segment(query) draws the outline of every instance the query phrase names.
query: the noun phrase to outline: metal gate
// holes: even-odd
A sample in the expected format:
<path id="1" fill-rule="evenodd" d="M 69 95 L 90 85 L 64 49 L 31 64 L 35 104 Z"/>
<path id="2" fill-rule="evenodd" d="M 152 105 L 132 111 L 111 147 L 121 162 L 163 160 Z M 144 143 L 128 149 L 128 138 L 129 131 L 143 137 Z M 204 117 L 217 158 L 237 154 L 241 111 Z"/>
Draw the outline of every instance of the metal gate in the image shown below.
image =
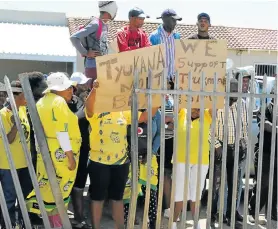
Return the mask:
<path id="1" fill-rule="evenodd" d="M 165 98 L 166 94 L 172 94 L 174 102 L 174 119 L 178 121 L 179 99 L 179 95 L 186 95 L 188 99 L 186 109 L 191 111 L 192 105 L 191 100 L 192 96 L 199 95 L 200 99 L 200 125 L 199 134 L 201 143 L 202 138 L 204 119 L 204 111 L 205 107 L 204 100 L 205 96 L 210 96 L 213 98 L 212 105 L 212 119 L 211 132 L 212 136 L 210 150 L 210 162 L 209 167 L 214 168 L 215 153 L 214 151 L 216 116 L 216 101 L 218 96 L 225 96 L 225 113 L 224 122 L 228 123 L 229 97 L 237 97 L 237 117 L 240 118 L 242 108 L 241 101 L 243 98 L 247 98 L 251 101 L 248 110 L 248 146 L 246 159 L 245 180 L 244 205 L 244 212 L 243 229 L 248 227 L 247 219 L 248 213 L 250 169 L 254 152 L 253 144 L 252 131 L 253 107 L 251 106 L 258 97 L 262 102 L 261 110 L 260 137 L 259 148 L 258 171 L 258 177 L 261 177 L 262 172 L 264 124 L 265 122 L 266 98 L 270 99 L 274 99 L 274 104 L 273 113 L 277 115 L 273 115 L 272 123 L 277 124 L 272 126 L 272 133 L 277 133 L 278 122 L 277 117 L 278 113 L 277 106 L 277 93 L 278 89 L 277 82 L 277 78 L 275 81 L 274 94 L 267 94 L 267 75 L 264 76 L 263 85 L 263 93 L 259 94 L 255 92 L 255 77 L 253 73 L 250 83 L 250 93 L 242 93 L 242 81 L 243 77 L 241 74 L 238 81 L 238 93 L 234 93 L 230 92 L 230 81 L 233 77 L 231 72 L 228 72 L 226 83 L 226 92 L 217 92 L 217 72 L 214 76 L 214 87 L 213 91 L 205 91 L 205 73 L 201 74 L 200 91 L 192 91 L 192 73 L 189 73 L 188 90 L 179 90 L 179 82 L 176 76 L 174 90 L 168 91 L 166 85 L 167 70 L 166 68 L 161 78 L 162 86 L 161 90 L 153 89 L 150 83 L 147 90 L 138 88 L 138 73 L 135 72 L 135 77 L 132 108 L 133 121 L 132 132 L 132 152 L 132 170 L 133 174 L 138 174 L 138 158 L 135 156 L 138 151 L 138 135 L 137 131 L 138 123 L 138 101 L 137 94 L 142 93 L 147 94 L 148 104 L 147 109 L 150 111 L 152 107 L 152 95 L 156 94 L 160 94 L 163 102 L 161 108 L 161 132 L 159 184 L 157 217 L 156 226 L 157 229 L 161 228 L 162 216 L 162 202 L 163 194 L 165 146 Z M 148 153 L 147 158 L 148 172 L 143 221 L 142 228 L 147 228 L 149 204 L 150 198 L 150 187 L 152 147 L 152 121 L 151 111 L 148 114 Z M 167 228 L 171 229 L 173 224 L 174 202 L 175 187 L 177 168 L 177 122 L 175 120 L 174 127 L 173 165 L 170 216 Z M 269 171 L 269 190 L 268 194 L 267 227 L 269 229 L 273 228 L 271 221 L 271 208 L 273 187 L 274 163 L 276 142 L 275 134 L 272 134 L 271 157 Z M 134 228 L 134 221 L 136 212 L 137 200 L 137 176 L 133 176 L 132 185 L 132 199 L 129 215 L 128 228 Z M 201 178 L 202 148 L 200 144 L 199 151 L 197 189 L 196 213 L 194 219 L 194 229 L 197 229 L 198 225 L 200 205 L 198 198 L 202 189 L 200 182 Z M 239 134 L 235 138 L 235 150 L 233 180 L 233 200 L 236 200 L 237 181 L 238 173 L 239 145 Z M 214 169 L 209 169 L 209 190 L 206 214 L 207 213 L 206 229 L 210 228 L 212 202 L 212 184 Z M 224 127 L 224 139 L 222 160 L 221 181 L 225 181 L 226 175 L 227 147 L 228 131 L 227 124 Z M 188 179 L 185 179 L 183 208 L 181 222 L 178 228 L 186 228 L 188 191 L 186 187 L 188 186 Z M 225 182 L 221 182 L 220 194 L 219 223 L 219 228 L 223 229 L 224 194 Z M 188 162 L 189 156 L 190 128 L 187 124 L 186 134 L 186 150 L 185 157 Z M 261 205 L 260 204 L 261 179 L 257 179 L 257 187 L 256 206 Z M 235 228 L 235 223 L 236 201 L 233 201 L 232 205 L 231 228 Z M 255 222 L 255 227 L 258 228 L 259 220 L 259 208 L 256 207 Z M 188 177 L 189 171 L 189 162 L 185 164 L 185 177 Z M 191 123 L 191 115 L 189 111 L 187 114 L 187 123 Z M 236 131 L 240 133 L 241 125 L 237 121 Z M 151 72 L 148 76 L 151 77 Z"/>
<path id="2" fill-rule="evenodd" d="M 274 113 L 278 114 L 277 104 L 278 98 L 277 92 L 278 88 L 277 80 L 276 78 L 274 94 L 266 94 L 267 80 L 267 76 L 264 77 L 262 94 L 256 94 L 254 89 L 255 79 L 253 74 L 250 83 L 250 93 L 234 93 L 230 92 L 230 81 L 232 77 L 230 71 L 227 75 L 226 86 L 226 92 L 217 92 L 217 72 L 214 76 L 214 91 L 205 91 L 205 74 L 201 73 L 201 91 L 192 91 L 192 74 L 189 73 L 188 90 L 179 90 L 179 82 L 177 76 L 175 79 L 175 87 L 172 91 L 167 90 L 166 80 L 167 68 L 161 76 L 161 89 L 152 89 L 151 80 L 147 89 L 139 89 L 139 76 L 138 71 L 135 71 L 134 83 L 132 101 L 132 115 L 133 119 L 132 134 L 132 191 L 131 204 L 127 228 L 131 229 L 135 228 L 134 223 L 137 205 L 138 181 L 138 157 L 133 155 L 138 155 L 138 93 L 146 94 L 148 103 L 147 109 L 150 111 L 152 106 L 152 95 L 159 94 L 163 102 L 161 106 L 161 120 L 160 161 L 158 201 L 156 228 L 161 228 L 162 216 L 162 203 L 163 195 L 165 147 L 165 97 L 167 93 L 173 95 L 174 105 L 174 119 L 178 121 L 179 103 L 179 96 L 185 95 L 189 98 L 186 107 L 188 111 L 192 108 L 191 97 L 199 94 L 200 100 L 200 124 L 199 134 L 201 143 L 203 136 L 203 130 L 205 105 L 204 100 L 206 95 L 212 97 L 212 120 L 211 130 L 212 136 L 210 150 L 210 168 L 214 168 L 214 162 L 215 154 L 214 150 L 216 117 L 216 102 L 218 96 L 225 96 L 225 123 L 228 123 L 229 97 L 238 97 L 238 104 L 237 117 L 240 117 L 241 109 L 241 99 L 246 97 L 250 99 L 250 104 L 254 104 L 255 98 L 260 98 L 262 102 L 261 112 L 262 116 L 260 127 L 260 133 L 258 169 L 258 177 L 261 177 L 262 171 L 264 126 L 265 120 L 266 98 L 274 99 Z M 34 99 L 30 87 L 28 77 L 23 75 L 20 79 L 27 103 L 28 108 L 34 128 L 37 142 L 42 153 L 44 162 L 52 189 L 52 191 L 64 228 L 67 229 L 72 229 L 63 201 L 61 192 L 56 179 L 55 173 L 44 134 L 43 128 L 37 112 Z M 39 190 L 39 186 L 23 130 L 21 126 L 13 95 L 8 77 L 5 77 L 5 83 L 22 144 L 29 171 L 36 194 L 45 228 L 51 228 L 44 206 L 42 197 Z M 1 117 L 0 119 L 0 129 L 17 194 L 20 207 L 22 211 L 24 222 L 27 228 L 32 228 L 25 203 L 16 170 Z M 250 122 L 253 118 L 253 107 L 249 105 L 248 112 L 248 118 L 249 122 L 248 131 L 249 140 L 248 145 L 245 174 L 246 186 L 244 194 L 244 217 L 243 228 L 247 228 L 250 168 L 252 161 L 253 147 L 252 130 L 252 126 Z M 148 214 L 150 198 L 151 161 L 152 157 L 152 115 L 149 111 L 148 116 L 148 145 L 147 164 L 148 166 L 145 202 L 142 229 L 148 228 Z M 171 211 L 168 228 L 172 228 L 173 219 L 175 187 L 177 171 L 177 151 L 178 127 L 176 121 L 174 123 L 174 145 L 171 201 Z M 267 217 L 267 228 L 272 229 L 271 218 L 271 209 L 273 186 L 272 178 L 274 174 L 275 149 L 276 135 L 272 134 L 272 138 L 270 168 Z M 239 149 L 239 134 L 235 138 L 235 150 L 233 199 L 236 199 L 238 169 Z M 224 138 L 222 164 L 221 180 L 224 181 L 226 176 L 227 145 L 228 133 L 227 125 L 224 126 Z M 184 186 L 184 197 L 181 223 L 179 228 L 186 228 L 188 192 L 186 188 L 189 182 L 186 178 Z M 0 182 L 0 192 L 1 208 L 4 220 L 7 228 L 12 228 L 1 184 Z M 223 228 L 224 195 L 225 181 L 221 183 L 220 193 L 219 224 L 219 228 Z M 209 229 L 210 225 L 212 202 L 212 182 L 209 182 L 209 190 L 207 206 L 207 215 L 206 228 Z M 202 189 L 200 182 L 201 178 L 202 150 L 202 144 L 199 148 L 198 171 L 197 180 L 198 186 L 196 196 L 200 196 Z M 187 124 L 186 134 L 186 151 L 185 155 L 186 161 L 189 161 L 190 153 L 190 128 Z M 196 206 L 196 213 L 194 219 L 194 229 L 197 229 L 199 217 L 200 202 L 197 197 Z M 256 202 L 259 207 L 260 199 L 261 179 L 257 179 L 257 197 Z M 232 205 L 232 218 L 231 227 L 235 228 L 235 218 L 236 202 L 234 201 Z M 272 132 L 276 134 L 278 124 L 277 115 L 273 115 L 272 123 L 275 123 L 272 128 Z M 255 225 L 258 229 L 259 215 L 259 209 L 256 207 L 255 221 Z M 189 163 L 185 163 L 185 177 L 188 177 L 189 171 Z M 213 169 L 210 169 L 209 176 L 209 181 L 213 180 Z M 191 123 L 191 114 L 187 111 L 187 123 Z M 241 91 L 242 85 L 242 74 L 239 80 L 239 91 Z M 241 130 L 241 125 L 237 124 L 236 128 L 239 133 Z M 152 75 L 150 71 L 149 75 L 150 79 Z"/>

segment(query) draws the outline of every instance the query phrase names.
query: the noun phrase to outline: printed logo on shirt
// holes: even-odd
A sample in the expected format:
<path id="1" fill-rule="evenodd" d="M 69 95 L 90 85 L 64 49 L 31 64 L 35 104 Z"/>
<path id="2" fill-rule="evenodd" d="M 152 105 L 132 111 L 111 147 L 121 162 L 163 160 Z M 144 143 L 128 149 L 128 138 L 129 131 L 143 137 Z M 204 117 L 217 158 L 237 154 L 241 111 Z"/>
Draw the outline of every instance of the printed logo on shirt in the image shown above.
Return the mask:
<path id="1" fill-rule="evenodd" d="M 38 183 L 40 188 L 44 187 L 48 182 L 48 179 L 44 178 L 42 178 Z"/>
<path id="2" fill-rule="evenodd" d="M 138 127 L 138 135 L 142 135 L 143 133 L 143 129 L 140 127 Z"/>
<path id="3" fill-rule="evenodd" d="M 29 140 L 30 135 L 29 137 L 30 134 L 28 130 L 27 129 L 26 123 L 22 122 L 21 124 L 24 134 L 26 141 L 29 142 L 30 138 Z"/>
<path id="4" fill-rule="evenodd" d="M 56 175 L 57 182 L 60 186 L 61 180 L 62 182 L 62 177 Z"/>
<path id="5" fill-rule="evenodd" d="M 128 41 L 128 46 L 131 47 L 135 47 L 140 48 L 140 41 L 141 41 L 140 37 L 136 37 L 138 38 L 130 38 Z"/>
<path id="6" fill-rule="evenodd" d="M 68 191 L 70 186 L 73 182 L 72 181 L 68 181 L 63 188 L 63 189 L 65 192 Z"/>
<path id="7" fill-rule="evenodd" d="M 117 122 L 117 124 L 124 125 L 124 121 L 122 119 L 118 119 Z"/>
<path id="8" fill-rule="evenodd" d="M 112 120 L 110 119 L 106 119 L 108 120 L 105 120 L 103 124 L 113 124 Z"/>
<path id="9" fill-rule="evenodd" d="M 66 155 L 62 149 L 61 148 L 57 150 L 56 149 L 55 155 L 56 159 L 58 162 L 62 162 L 66 157 Z"/>
<path id="10" fill-rule="evenodd" d="M 119 134 L 118 132 L 114 132 L 112 131 L 110 136 L 110 140 L 111 139 L 113 143 L 120 143 L 120 139 Z"/>

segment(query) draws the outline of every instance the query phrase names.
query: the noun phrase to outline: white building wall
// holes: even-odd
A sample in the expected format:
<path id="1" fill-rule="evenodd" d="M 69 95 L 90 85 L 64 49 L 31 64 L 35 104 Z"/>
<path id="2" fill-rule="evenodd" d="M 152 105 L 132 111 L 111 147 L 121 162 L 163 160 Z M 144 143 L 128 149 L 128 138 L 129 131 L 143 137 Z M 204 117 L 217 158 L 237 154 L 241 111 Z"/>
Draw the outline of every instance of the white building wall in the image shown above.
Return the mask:
<path id="1" fill-rule="evenodd" d="M 18 74 L 26 72 L 38 71 L 47 74 L 50 72 L 56 72 L 58 71 L 63 72 L 67 72 L 70 76 L 72 73 L 73 67 L 73 63 L 61 62 L 55 62 L 37 61 L 15 60 L 1 60 L 0 58 L 0 82 L 3 82 L 4 76 L 6 75 L 11 79 L 9 80 L 14 80 L 18 79 Z"/>
<path id="2" fill-rule="evenodd" d="M 264 51 L 250 51 L 248 54 L 248 51 L 238 52 L 235 50 L 229 50 L 228 53 L 228 58 L 232 59 L 234 63 L 234 67 L 238 67 L 251 65 L 260 64 L 258 63 L 265 64 L 277 64 L 277 56 L 278 52 L 276 51 L 270 51 L 272 52 Z"/>

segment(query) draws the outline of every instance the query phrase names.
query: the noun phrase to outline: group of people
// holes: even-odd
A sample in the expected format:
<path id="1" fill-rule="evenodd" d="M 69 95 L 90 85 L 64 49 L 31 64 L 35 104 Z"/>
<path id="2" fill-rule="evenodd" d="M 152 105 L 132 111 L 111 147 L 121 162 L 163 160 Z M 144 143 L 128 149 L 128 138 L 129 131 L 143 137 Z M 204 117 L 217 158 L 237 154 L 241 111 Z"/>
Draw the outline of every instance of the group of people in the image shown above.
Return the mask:
<path id="1" fill-rule="evenodd" d="M 146 193 L 147 169 L 145 149 L 139 147 L 139 174 L 132 174 L 130 157 L 132 153 L 129 145 L 130 141 L 128 131 L 132 122 L 131 111 L 95 113 L 94 108 L 96 95 L 99 87 L 104 87 L 97 82 L 96 57 L 108 54 L 108 22 L 114 19 L 117 13 L 117 4 L 113 1 L 100 1 L 99 6 L 100 14 L 98 18 L 94 17 L 78 31 L 70 37 L 72 43 L 84 58 L 85 73 L 73 73 L 70 77 L 65 73 L 60 72 L 50 73 L 45 80 L 43 73 L 35 72 L 27 73 L 47 142 L 50 154 L 66 208 L 72 202 L 74 213 L 73 228 L 91 228 L 84 222 L 84 211 L 83 195 L 88 174 L 90 179 L 89 194 L 91 201 L 91 218 L 93 228 L 100 229 L 104 201 L 108 199 L 112 202 L 112 215 L 117 229 L 126 228 L 131 196 L 130 182 L 132 176 L 138 176 L 138 196 Z M 200 109 L 187 110 L 182 108 L 178 111 L 178 120 L 173 120 L 174 105 L 170 95 L 166 97 L 165 138 L 165 174 L 161 174 L 164 178 L 164 216 L 169 218 L 172 176 L 173 139 L 174 122 L 177 122 L 177 168 L 174 199 L 175 203 L 173 229 L 176 229 L 182 209 L 184 198 L 184 181 L 188 179 L 188 199 L 192 215 L 196 214 L 195 202 L 203 197 L 196 195 L 197 185 L 204 186 L 208 172 L 211 138 L 212 111 L 207 108 L 204 112 L 203 133 L 202 139 L 199 143 Z M 211 221 L 211 229 L 216 227 L 218 207 L 224 137 L 224 126 L 228 125 L 227 160 L 226 166 L 227 178 L 225 191 L 226 199 L 224 214 L 225 224 L 231 225 L 233 194 L 233 178 L 236 136 L 240 138 L 237 185 L 236 228 L 241 228 L 243 219 L 238 210 L 242 188 L 242 180 L 245 170 L 248 144 L 248 127 L 252 121 L 248 119 L 250 103 L 247 97 L 238 102 L 236 97 L 230 97 L 229 102 L 228 123 L 225 123 L 225 109 L 217 109 L 215 133 L 215 163 L 213 180 L 210 186 L 213 190 Z M 116 33 L 119 53 L 160 44 L 165 44 L 168 89 L 174 89 L 175 69 L 175 39 L 181 39 L 180 35 L 174 31 L 177 21 L 183 20 L 173 9 L 167 9 L 161 13 L 162 24 L 149 36 L 141 29 L 147 16 L 142 9 L 133 8 L 128 13 L 129 23 Z M 62 229 L 62 223 L 57 209 L 40 150 L 36 145 L 36 138 L 20 82 L 15 80 L 11 84 L 21 122 L 32 157 L 45 207 L 52 227 Z M 32 185 L 16 125 L 13 116 L 9 100 L 6 100 L 0 112 L 8 139 L 26 203 L 32 222 L 40 221 L 40 209 Z M 138 124 L 143 128 L 148 121 L 148 112 L 152 112 L 152 135 L 151 186 L 149 216 L 149 228 L 154 229 L 156 225 L 160 147 L 161 113 L 159 107 L 153 107 L 151 111 L 143 109 L 138 111 Z M 272 126 L 273 102 L 267 106 L 265 126 L 263 166 L 260 209 L 267 204 L 268 183 L 271 145 Z M 1 137 L 0 166 L 0 178 L 13 226 L 16 222 L 15 212 L 16 194 L 2 139 Z M 216 39 L 209 35 L 208 30 L 211 24 L 210 17 L 207 13 L 200 13 L 197 18 L 198 32 L 187 39 Z M 247 68 L 241 68 L 230 82 L 230 92 L 238 92 L 239 75 L 243 75 L 242 92 L 248 93 L 251 73 Z M 272 219 L 277 221 L 277 168 L 274 168 Z M 190 150 L 189 161 L 185 161 L 187 124 L 191 126 Z M 254 192 L 250 201 L 250 221 L 254 220 L 256 204 L 256 193 Z M 198 165 L 198 150 L 202 143 L 202 164 Z M 198 166 L 201 166 L 201 181 L 197 183 Z M 189 177 L 185 177 L 185 163 L 189 164 Z M 191 113 L 191 122 L 187 123 L 187 112 Z M 239 103 L 241 103 L 240 118 L 237 113 Z M 240 122 L 241 130 L 237 133 L 237 122 Z M 5 228 L 5 223 L 1 217 L 1 228 Z M 277 166 L 277 151 L 274 164 Z M 18 218 L 22 221 L 20 213 Z M 258 158 L 258 150 L 255 157 Z"/>

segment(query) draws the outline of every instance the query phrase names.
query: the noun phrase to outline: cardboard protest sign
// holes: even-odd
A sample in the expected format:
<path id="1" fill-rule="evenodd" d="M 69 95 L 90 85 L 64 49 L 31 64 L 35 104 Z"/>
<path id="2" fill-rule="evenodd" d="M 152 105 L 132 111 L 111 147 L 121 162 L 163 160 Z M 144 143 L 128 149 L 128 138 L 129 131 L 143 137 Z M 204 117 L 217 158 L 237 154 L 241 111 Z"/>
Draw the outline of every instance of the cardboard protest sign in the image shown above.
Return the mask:
<path id="1" fill-rule="evenodd" d="M 219 92 L 224 92 L 226 83 L 226 69 L 227 47 L 226 41 L 222 40 L 176 40 L 175 47 L 176 45 L 176 56 L 175 58 L 177 71 L 179 72 L 179 85 L 181 90 L 188 90 L 188 73 L 192 71 L 192 91 L 200 91 L 201 85 L 201 75 L 203 71 L 205 75 L 205 91 L 213 91 L 214 77 L 215 71 L 218 75 L 217 90 Z M 192 99 L 192 108 L 200 108 L 200 96 L 193 96 Z M 187 100 L 187 96 L 183 95 L 179 97 L 179 107 L 186 107 Z M 212 96 L 205 96 L 205 108 L 212 108 Z M 224 98 L 217 96 L 217 108 L 224 108 Z"/>
<path id="2" fill-rule="evenodd" d="M 165 64 L 165 51 L 163 45 L 159 45 L 126 52 L 112 54 L 96 58 L 97 72 L 100 87 L 97 90 L 95 108 L 94 112 L 111 112 L 129 110 L 131 109 L 134 74 L 136 68 L 139 72 L 139 88 L 146 88 L 146 81 L 149 69 L 152 71 L 152 89 L 160 89 L 161 77 Z M 146 95 L 142 94 L 138 94 L 139 108 L 146 108 Z M 160 95 L 154 95 L 152 103 L 153 107 L 156 107 L 160 106 Z"/>

